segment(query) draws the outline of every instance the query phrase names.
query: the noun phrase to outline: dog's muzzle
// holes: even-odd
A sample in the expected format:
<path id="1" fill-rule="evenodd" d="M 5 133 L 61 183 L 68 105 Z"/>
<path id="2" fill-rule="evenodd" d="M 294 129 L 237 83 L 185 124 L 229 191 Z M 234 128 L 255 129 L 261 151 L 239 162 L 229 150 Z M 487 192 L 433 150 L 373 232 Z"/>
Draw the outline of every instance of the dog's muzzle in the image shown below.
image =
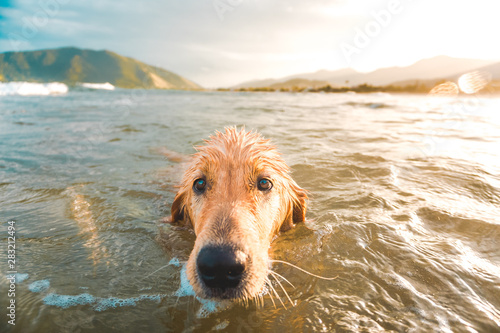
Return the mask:
<path id="1" fill-rule="evenodd" d="M 203 284 L 215 294 L 221 296 L 237 288 L 240 284 L 245 274 L 245 270 L 247 267 L 247 256 L 240 251 L 228 246 L 205 246 L 199 251 L 196 263 L 197 267 L 198 275 Z"/>

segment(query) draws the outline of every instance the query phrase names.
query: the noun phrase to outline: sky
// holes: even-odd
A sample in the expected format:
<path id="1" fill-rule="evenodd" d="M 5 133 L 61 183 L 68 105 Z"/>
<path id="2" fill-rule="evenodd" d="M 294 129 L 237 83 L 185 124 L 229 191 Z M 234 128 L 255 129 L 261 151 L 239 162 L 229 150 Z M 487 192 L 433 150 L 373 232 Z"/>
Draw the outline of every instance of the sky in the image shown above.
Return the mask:
<path id="1" fill-rule="evenodd" d="M 0 52 L 32 50 L 70 46 L 100 50 L 105 49 L 175 72 L 207 88 L 232 86 L 249 80 L 281 77 L 324 69 L 333 70 L 350 67 L 365 72 L 384 67 L 409 65 L 421 59 L 442 55 L 464 58 L 500 60 L 500 51 L 497 34 L 500 30 L 500 2 L 492 0 L 459 1 L 455 0 L 259 0 L 119 0 L 0 0 Z"/>

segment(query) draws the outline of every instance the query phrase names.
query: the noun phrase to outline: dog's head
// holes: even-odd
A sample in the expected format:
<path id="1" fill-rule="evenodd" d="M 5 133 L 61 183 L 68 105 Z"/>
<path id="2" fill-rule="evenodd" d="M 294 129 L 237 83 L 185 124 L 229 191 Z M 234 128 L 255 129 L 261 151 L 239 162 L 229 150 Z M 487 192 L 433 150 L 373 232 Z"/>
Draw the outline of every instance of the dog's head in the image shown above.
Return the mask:
<path id="1" fill-rule="evenodd" d="M 206 298 L 243 300 L 254 297 L 261 292 L 264 287 L 268 272 L 268 251 L 272 240 L 279 230 L 286 230 L 305 219 L 307 194 L 294 181 L 289 174 L 289 169 L 272 144 L 257 133 L 229 128 L 223 133 L 218 132 L 206 141 L 206 145 L 198 147 L 186 172 L 171 209 L 171 221 L 191 226 L 196 234 L 196 241 L 187 264 L 187 276 L 194 290 L 199 297 Z"/>

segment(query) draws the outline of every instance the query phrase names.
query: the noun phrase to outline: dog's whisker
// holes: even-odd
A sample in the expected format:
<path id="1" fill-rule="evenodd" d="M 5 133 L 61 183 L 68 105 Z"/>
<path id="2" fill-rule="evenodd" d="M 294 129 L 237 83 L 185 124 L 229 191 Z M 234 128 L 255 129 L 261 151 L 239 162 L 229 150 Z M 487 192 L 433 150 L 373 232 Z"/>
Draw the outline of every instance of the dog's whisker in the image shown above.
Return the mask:
<path id="1" fill-rule="evenodd" d="M 168 267 L 168 266 L 172 264 L 169 263 L 159 268 L 151 273 L 147 275 L 142 279 L 144 279 L 154 274 L 164 268 Z"/>
<path id="2" fill-rule="evenodd" d="M 289 301 L 292 306 L 294 306 L 294 304 L 291 299 L 289 295 L 281 283 L 277 278 L 275 275 L 274 277 L 276 281 L 283 291 Z"/>
<path id="3" fill-rule="evenodd" d="M 248 308 L 248 298 L 246 295 L 242 297 L 240 303 L 240 304 L 246 308 Z"/>
<path id="4" fill-rule="evenodd" d="M 171 265 L 175 265 L 177 264 L 173 264 L 169 262 L 169 263 L 159 268 L 147 275 L 142 279 L 144 279 L 150 276 L 167 267 Z M 179 261 L 179 264 L 185 264 L 188 262 L 186 261 Z"/>
<path id="5" fill-rule="evenodd" d="M 258 295 L 255 295 L 253 298 L 254 302 L 256 305 L 257 309 L 261 307 L 260 300 Z"/>
<path id="6" fill-rule="evenodd" d="M 274 260 L 272 259 L 269 261 L 279 263 L 286 264 L 299 270 L 309 275 L 320 279 L 327 280 L 333 280 L 337 278 L 339 276 L 329 278 L 318 275 L 315 274 L 308 271 L 293 264 L 285 261 L 279 260 Z"/>
<path id="7" fill-rule="evenodd" d="M 287 279 L 278 273 L 274 271 L 270 270 L 269 271 L 270 273 L 281 278 L 286 282 L 293 288 L 295 288 L 295 286 Z"/>
<path id="8" fill-rule="evenodd" d="M 278 299 L 283 307 L 286 309 L 287 309 L 286 305 L 285 304 L 282 300 L 281 298 L 274 287 L 272 285 L 271 280 L 269 286 L 270 286 L 272 290 L 275 294 Z M 270 276 L 272 276 L 271 274 Z"/>
<path id="9" fill-rule="evenodd" d="M 286 310 L 286 306 L 281 299 L 280 295 L 278 293 L 275 288 L 274 288 L 272 283 L 270 279 L 269 282 L 269 289 L 270 287 L 276 297 L 280 302 Z"/>
<path id="10" fill-rule="evenodd" d="M 266 276 L 265 283 L 269 286 L 270 290 L 271 291 L 273 291 L 275 294 L 276 292 L 273 287 L 269 278 L 267 277 Z M 269 295 L 275 309 L 277 308 L 274 299 L 273 293 L 269 291 Z"/>
<path id="11" fill-rule="evenodd" d="M 263 307 L 261 303 L 262 299 L 260 295 L 258 295 L 254 296 L 254 297 L 257 308 L 261 308 Z"/>

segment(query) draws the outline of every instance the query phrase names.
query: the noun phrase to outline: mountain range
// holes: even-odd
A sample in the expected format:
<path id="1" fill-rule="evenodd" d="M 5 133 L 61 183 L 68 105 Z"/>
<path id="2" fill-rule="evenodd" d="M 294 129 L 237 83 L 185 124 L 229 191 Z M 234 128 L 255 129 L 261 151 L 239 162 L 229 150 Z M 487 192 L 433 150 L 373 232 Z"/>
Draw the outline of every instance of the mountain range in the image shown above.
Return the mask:
<path id="1" fill-rule="evenodd" d="M 183 77 L 162 68 L 149 65 L 134 59 L 106 50 L 91 50 L 72 47 L 33 51 L 0 53 L 0 82 L 18 81 L 41 82 L 62 82 L 72 86 L 81 83 L 104 83 L 108 82 L 117 87 L 124 88 L 169 89 L 198 90 L 203 88 L 199 85 Z M 487 73 L 497 86 L 500 86 L 500 62 L 484 60 L 454 58 L 446 56 L 439 56 L 421 60 L 409 66 L 381 68 L 364 74 L 351 68 L 336 70 L 320 70 L 315 72 L 294 74 L 282 78 L 247 81 L 232 87 L 232 89 L 251 88 L 269 88 L 273 90 L 292 90 L 299 87 L 316 89 L 324 86 L 339 87 L 354 87 L 365 84 L 376 86 L 398 86 L 417 85 L 432 86 L 443 80 L 456 81 L 460 75 L 475 70 Z"/>
<path id="2" fill-rule="evenodd" d="M 62 82 L 73 86 L 79 83 L 110 83 L 117 87 L 124 88 L 170 89 L 179 89 L 192 90 L 203 89 L 199 85 L 183 77 L 159 67 L 152 66 L 131 58 L 122 56 L 113 52 L 105 50 L 98 51 L 71 47 L 64 48 L 22 52 L 10 52 L 0 53 L 0 82 L 17 81 L 24 81 L 45 83 L 46 82 Z"/>
<path id="3" fill-rule="evenodd" d="M 500 80 L 500 62 L 485 60 L 455 58 L 446 56 L 438 56 L 432 58 L 421 60 L 409 66 L 403 67 L 395 67 L 383 68 L 367 73 L 362 73 L 349 68 L 332 71 L 326 70 L 321 70 L 310 73 L 304 73 L 296 74 L 276 79 L 269 79 L 249 81 L 230 87 L 234 89 L 247 88 L 272 87 L 277 89 L 288 86 L 292 79 L 298 84 L 309 86 L 310 81 L 321 81 L 334 87 L 349 86 L 355 86 L 363 84 L 367 84 L 377 86 L 383 86 L 393 84 L 410 84 L 421 81 L 425 81 L 431 84 L 440 80 L 447 79 L 452 80 L 457 78 L 462 74 L 474 70 L 480 70 L 485 71 L 491 74 L 493 80 Z M 296 81 L 302 78 L 302 82 Z"/>

